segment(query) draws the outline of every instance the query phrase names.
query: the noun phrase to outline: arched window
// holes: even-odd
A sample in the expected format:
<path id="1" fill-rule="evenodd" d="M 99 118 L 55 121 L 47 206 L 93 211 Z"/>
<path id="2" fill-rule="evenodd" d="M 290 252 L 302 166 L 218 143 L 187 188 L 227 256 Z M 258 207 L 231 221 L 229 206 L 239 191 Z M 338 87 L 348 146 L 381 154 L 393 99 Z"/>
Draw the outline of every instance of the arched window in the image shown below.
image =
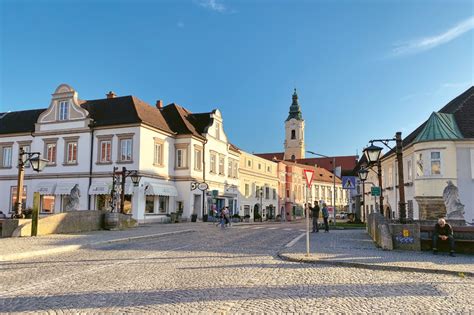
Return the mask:
<path id="1" fill-rule="evenodd" d="M 291 160 L 295 160 L 295 155 L 292 155 L 291 158 Z"/>
<path id="2" fill-rule="evenodd" d="M 291 139 L 296 139 L 296 134 L 295 130 L 291 130 Z"/>

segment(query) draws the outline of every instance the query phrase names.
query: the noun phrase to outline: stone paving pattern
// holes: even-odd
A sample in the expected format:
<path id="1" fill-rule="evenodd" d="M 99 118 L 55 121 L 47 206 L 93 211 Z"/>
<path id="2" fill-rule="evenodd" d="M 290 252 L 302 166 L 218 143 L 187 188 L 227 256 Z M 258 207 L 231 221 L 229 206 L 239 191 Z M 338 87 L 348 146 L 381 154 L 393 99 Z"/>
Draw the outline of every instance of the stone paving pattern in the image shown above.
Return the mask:
<path id="1" fill-rule="evenodd" d="M 368 234 L 363 230 L 331 230 L 328 234 L 323 231 L 316 233 L 310 233 L 310 257 L 306 256 L 306 238 L 304 237 L 292 247 L 282 251 L 282 256 L 294 260 L 313 262 L 330 263 L 340 263 L 368 265 L 368 267 L 383 267 L 410 268 L 423 270 L 444 271 L 458 272 L 474 276 L 474 255 L 470 255 L 456 254 L 456 257 L 451 257 L 446 253 L 441 252 L 434 256 L 431 251 L 403 251 L 399 250 L 385 251 L 375 247 L 374 243 Z"/>
<path id="2" fill-rule="evenodd" d="M 301 234 L 302 225 L 287 224 L 266 226 L 237 226 L 227 229 L 221 229 L 209 224 L 183 225 L 162 225 L 144 228 L 152 234 L 168 229 L 192 229 L 196 232 L 92 246 L 65 253 L 0 263 L 0 312 L 43 313 L 53 314 L 70 313 L 204 313 L 389 313 L 474 313 L 474 279 L 470 277 L 414 272 L 398 272 L 339 267 L 282 261 L 276 256 L 290 241 Z M 296 250 L 304 242 L 303 238 L 295 246 Z M 335 238 L 336 234 L 331 232 L 326 236 Z M 348 248 L 347 251 L 358 251 L 358 248 Z M 3 238 L 0 242 L 2 248 L 5 244 Z M 133 232 L 125 231 L 122 235 Z M 313 235 L 317 238 L 323 235 Z"/>

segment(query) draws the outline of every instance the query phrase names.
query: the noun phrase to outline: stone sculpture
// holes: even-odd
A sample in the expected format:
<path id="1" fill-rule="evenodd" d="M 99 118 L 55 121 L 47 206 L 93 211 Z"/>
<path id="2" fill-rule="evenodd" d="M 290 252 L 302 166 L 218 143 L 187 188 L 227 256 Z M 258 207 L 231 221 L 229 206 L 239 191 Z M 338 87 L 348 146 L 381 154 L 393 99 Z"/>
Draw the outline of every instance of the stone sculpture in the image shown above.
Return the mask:
<path id="1" fill-rule="evenodd" d="M 447 219 L 456 220 L 464 220 L 464 205 L 460 202 L 458 189 L 451 180 L 447 181 L 447 185 L 443 191 L 443 197 L 446 208 L 447 214 Z"/>
<path id="2" fill-rule="evenodd" d="M 71 190 L 69 197 L 69 199 L 66 204 L 65 206 L 65 210 L 68 211 L 73 211 L 78 210 L 79 205 L 80 191 L 77 183 Z"/>

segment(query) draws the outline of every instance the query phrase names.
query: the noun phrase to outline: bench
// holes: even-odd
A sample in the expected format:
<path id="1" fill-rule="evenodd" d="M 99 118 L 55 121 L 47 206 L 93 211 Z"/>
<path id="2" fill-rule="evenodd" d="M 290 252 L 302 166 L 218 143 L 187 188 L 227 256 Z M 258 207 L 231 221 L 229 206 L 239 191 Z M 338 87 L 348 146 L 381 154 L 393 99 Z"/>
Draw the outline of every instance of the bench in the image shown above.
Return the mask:
<path id="1" fill-rule="evenodd" d="M 455 240 L 455 251 L 459 253 L 467 253 L 474 254 L 474 226 L 452 226 L 454 236 Z M 425 226 L 421 225 L 420 228 L 420 234 L 421 250 L 432 250 L 432 238 L 434 230 L 434 226 Z M 449 252 L 449 246 L 448 242 L 438 242 L 438 250 Z"/>

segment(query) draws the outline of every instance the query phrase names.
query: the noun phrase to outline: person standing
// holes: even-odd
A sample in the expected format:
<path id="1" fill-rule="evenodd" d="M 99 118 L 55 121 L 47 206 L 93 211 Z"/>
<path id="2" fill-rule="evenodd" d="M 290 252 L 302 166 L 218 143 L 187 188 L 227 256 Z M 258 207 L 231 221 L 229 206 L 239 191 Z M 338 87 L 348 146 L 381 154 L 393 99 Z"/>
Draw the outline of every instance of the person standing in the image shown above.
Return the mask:
<path id="1" fill-rule="evenodd" d="M 433 254 L 437 254 L 438 250 L 437 247 L 438 241 L 447 241 L 449 242 L 450 250 L 450 256 L 455 256 L 454 253 L 455 242 L 452 227 L 442 218 L 440 218 L 435 226 L 435 229 L 433 235 L 432 244 L 433 250 Z"/>
<path id="2" fill-rule="evenodd" d="M 328 224 L 329 212 L 326 203 L 323 203 L 322 213 L 325 227 L 325 232 L 329 232 L 329 222 Z"/>
<path id="3" fill-rule="evenodd" d="M 312 220 L 313 224 L 312 233 L 314 233 L 319 232 L 318 221 L 319 216 L 320 212 L 320 208 L 318 202 L 316 201 L 314 201 L 314 207 L 310 207 L 311 212 L 312 216 Z"/>

